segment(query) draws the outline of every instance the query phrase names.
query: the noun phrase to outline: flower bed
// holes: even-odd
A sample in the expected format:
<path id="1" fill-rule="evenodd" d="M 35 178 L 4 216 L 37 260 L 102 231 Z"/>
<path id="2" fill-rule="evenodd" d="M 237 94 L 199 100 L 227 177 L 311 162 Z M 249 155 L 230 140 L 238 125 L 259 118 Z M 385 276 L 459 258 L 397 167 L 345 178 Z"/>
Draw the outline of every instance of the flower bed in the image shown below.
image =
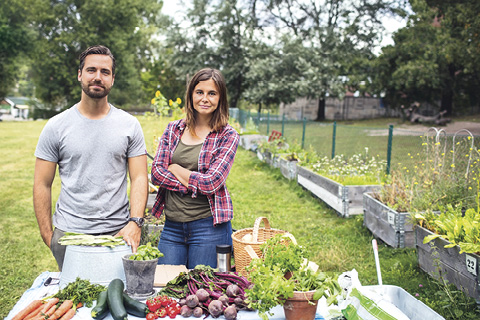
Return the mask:
<path id="1" fill-rule="evenodd" d="M 413 224 L 410 218 L 410 212 L 398 212 L 379 201 L 374 198 L 372 194 L 368 193 L 363 193 L 364 224 L 372 233 L 376 237 L 380 239 L 387 244 L 395 248 L 415 247 L 415 234 L 413 228 Z"/>

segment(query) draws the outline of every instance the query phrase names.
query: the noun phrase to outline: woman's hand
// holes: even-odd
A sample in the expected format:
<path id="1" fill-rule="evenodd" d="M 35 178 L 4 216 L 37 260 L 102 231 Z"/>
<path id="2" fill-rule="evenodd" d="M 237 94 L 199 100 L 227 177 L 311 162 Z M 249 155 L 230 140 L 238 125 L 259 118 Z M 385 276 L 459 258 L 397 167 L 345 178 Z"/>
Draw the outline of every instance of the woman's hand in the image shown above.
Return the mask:
<path id="1" fill-rule="evenodd" d="M 193 172 L 177 164 L 169 164 L 168 169 L 180 182 L 183 185 L 188 188 L 190 175 Z"/>

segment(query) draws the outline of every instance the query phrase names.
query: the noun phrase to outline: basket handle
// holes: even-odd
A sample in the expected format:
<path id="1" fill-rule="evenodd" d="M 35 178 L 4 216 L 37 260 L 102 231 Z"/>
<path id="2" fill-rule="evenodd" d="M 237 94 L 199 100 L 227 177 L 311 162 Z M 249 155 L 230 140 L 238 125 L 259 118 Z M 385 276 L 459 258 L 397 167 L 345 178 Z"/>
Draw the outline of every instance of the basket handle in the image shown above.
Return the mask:
<path id="1" fill-rule="evenodd" d="M 258 242 L 258 235 L 260 223 L 263 221 L 265 226 L 265 229 L 270 229 L 270 225 L 268 219 L 265 217 L 258 217 L 255 221 L 253 229 L 253 241 L 254 243 Z"/>
<path id="2" fill-rule="evenodd" d="M 259 258 L 257 254 L 254 250 L 251 245 L 247 245 L 246 244 L 245 249 L 249 255 L 251 259 L 257 259 Z"/>
<path id="3" fill-rule="evenodd" d="M 297 242 L 294 236 L 292 236 L 294 235 L 288 232 L 284 233 L 286 234 L 282 234 L 284 235 L 282 236 L 289 237 L 294 245 L 297 245 Z"/>

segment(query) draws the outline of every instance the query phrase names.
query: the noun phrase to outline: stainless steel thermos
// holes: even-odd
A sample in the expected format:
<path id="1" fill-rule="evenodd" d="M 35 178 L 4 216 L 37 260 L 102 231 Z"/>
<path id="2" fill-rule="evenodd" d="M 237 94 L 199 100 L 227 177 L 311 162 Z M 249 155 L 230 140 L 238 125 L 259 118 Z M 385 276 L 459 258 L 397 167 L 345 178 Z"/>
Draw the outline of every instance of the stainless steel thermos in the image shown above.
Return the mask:
<path id="1" fill-rule="evenodd" d="M 217 267 L 219 270 L 219 272 L 226 272 L 231 271 L 231 258 L 232 246 L 230 245 L 217 245 L 216 247 L 217 259 Z"/>

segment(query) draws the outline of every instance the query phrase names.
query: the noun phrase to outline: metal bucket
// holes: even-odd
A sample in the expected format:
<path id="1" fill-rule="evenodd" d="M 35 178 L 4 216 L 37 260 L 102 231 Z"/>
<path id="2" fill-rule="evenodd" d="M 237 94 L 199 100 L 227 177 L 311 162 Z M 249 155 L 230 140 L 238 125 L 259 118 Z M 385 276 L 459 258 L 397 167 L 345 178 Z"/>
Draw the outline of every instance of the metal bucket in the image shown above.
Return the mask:
<path id="1" fill-rule="evenodd" d="M 107 286 L 111 280 L 118 278 L 125 282 L 125 275 L 122 261 L 122 257 L 132 253 L 131 247 L 127 245 L 112 247 L 114 248 L 99 246 L 80 246 L 68 245 L 66 251 L 62 271 L 60 278 L 60 288 L 64 287 L 69 283 L 74 281 L 78 278 L 88 280 L 92 283 Z"/>
<path id="2" fill-rule="evenodd" d="M 400 310 L 409 318 L 412 320 L 422 320 L 426 319 L 431 320 L 444 320 L 444 318 L 437 313 L 422 302 L 415 298 L 402 288 L 397 286 L 389 285 L 375 285 L 371 286 L 362 287 L 378 294 L 381 294 L 385 299 L 393 304 Z"/>

